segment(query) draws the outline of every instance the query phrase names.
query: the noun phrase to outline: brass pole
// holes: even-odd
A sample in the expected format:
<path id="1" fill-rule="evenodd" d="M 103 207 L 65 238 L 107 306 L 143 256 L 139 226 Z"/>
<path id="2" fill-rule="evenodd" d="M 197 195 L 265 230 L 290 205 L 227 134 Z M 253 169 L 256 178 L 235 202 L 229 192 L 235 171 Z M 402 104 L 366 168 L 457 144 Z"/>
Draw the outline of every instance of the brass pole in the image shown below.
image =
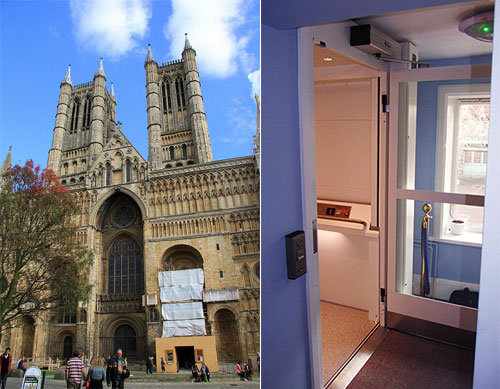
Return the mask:
<path id="1" fill-rule="evenodd" d="M 420 295 L 424 297 L 425 295 L 425 276 L 426 278 L 425 269 L 425 250 L 428 248 L 424 247 L 424 243 L 422 240 L 421 245 L 421 268 L 420 291 Z M 425 232 L 427 239 L 426 246 L 428 242 L 429 231 L 430 219 L 433 217 L 429 215 L 433 207 L 427 203 L 423 205 L 422 210 L 426 213 L 422 217 L 422 228 Z"/>

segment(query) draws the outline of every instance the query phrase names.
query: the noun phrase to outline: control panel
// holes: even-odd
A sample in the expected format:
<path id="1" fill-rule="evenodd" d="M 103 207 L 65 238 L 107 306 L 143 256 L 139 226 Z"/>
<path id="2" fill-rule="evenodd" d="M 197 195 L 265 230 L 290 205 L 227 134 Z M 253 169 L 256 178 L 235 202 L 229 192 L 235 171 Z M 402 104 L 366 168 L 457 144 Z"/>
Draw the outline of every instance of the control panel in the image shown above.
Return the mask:
<path id="1" fill-rule="evenodd" d="M 286 245 L 287 267 L 288 279 L 296 279 L 306 273 L 306 262 L 305 239 L 304 231 L 296 231 L 292 233 L 285 236 Z"/>
<path id="2" fill-rule="evenodd" d="M 343 205 L 332 204 L 318 203 L 317 208 L 318 217 L 320 218 L 337 220 L 342 219 L 349 219 L 351 212 L 352 207 Z"/>

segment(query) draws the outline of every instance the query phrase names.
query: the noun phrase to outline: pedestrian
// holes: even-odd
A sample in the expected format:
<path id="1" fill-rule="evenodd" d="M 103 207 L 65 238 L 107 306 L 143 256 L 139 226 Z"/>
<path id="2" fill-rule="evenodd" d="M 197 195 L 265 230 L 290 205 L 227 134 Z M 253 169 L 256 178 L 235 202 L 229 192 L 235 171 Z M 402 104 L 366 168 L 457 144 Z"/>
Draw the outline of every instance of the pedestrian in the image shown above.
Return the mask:
<path id="1" fill-rule="evenodd" d="M 146 373 L 149 374 L 153 374 L 153 357 L 148 357 L 148 358 L 146 362 Z"/>
<path id="2" fill-rule="evenodd" d="M 194 382 L 200 382 L 200 372 L 196 363 L 197 362 L 194 362 L 192 368 L 192 375 L 195 380 Z"/>
<path id="3" fill-rule="evenodd" d="M 67 389 L 79 389 L 81 382 L 85 379 L 84 366 L 83 362 L 79 357 L 79 352 L 74 352 L 72 357 L 67 363 L 65 371 L 65 377 L 67 384 Z"/>
<path id="4" fill-rule="evenodd" d="M 163 357 L 161 357 L 161 368 L 163 373 L 165 373 L 166 362 L 165 361 Z"/>
<path id="5" fill-rule="evenodd" d="M 259 373 L 260 373 L 260 352 L 257 352 L 257 365 Z"/>
<path id="6" fill-rule="evenodd" d="M 246 373 L 241 367 L 240 361 L 238 361 L 235 368 L 236 372 L 236 374 L 240 376 L 240 380 L 243 381 L 248 381 L 248 379 L 246 377 Z"/>
<path id="7" fill-rule="evenodd" d="M 210 371 L 208 367 L 203 362 L 202 365 L 201 371 L 202 381 L 206 382 L 210 382 Z"/>
<path id="8" fill-rule="evenodd" d="M 248 365 L 249 364 L 244 364 L 244 368 L 243 370 L 245 371 L 246 377 L 248 380 L 252 380 L 253 369 L 252 366 Z"/>
<path id="9" fill-rule="evenodd" d="M 10 372 L 11 366 L 12 356 L 10 353 L 10 349 L 11 348 L 7 347 L 4 353 L 0 356 L 1 360 L 0 365 L 0 373 L 1 385 L 1 389 L 5 389 L 9 372 Z"/>
<path id="10" fill-rule="evenodd" d="M 93 359 L 94 363 L 90 365 L 89 371 L 87 379 L 90 383 L 89 388 L 103 389 L 103 382 L 106 378 L 106 374 L 104 369 L 104 365 L 105 361 L 101 358 Z"/>
<path id="11" fill-rule="evenodd" d="M 22 358 L 18 360 L 17 365 L 17 369 L 23 370 L 23 374 L 25 373 L 27 369 L 25 365 L 25 361 L 23 356 Z"/>
<path id="12" fill-rule="evenodd" d="M 106 377 L 107 383 L 107 387 L 112 386 L 112 389 L 124 389 L 124 380 L 130 376 L 130 372 L 127 367 L 127 363 L 126 359 L 122 357 L 122 350 L 118 349 L 115 354 L 110 360 L 107 367 Z"/>

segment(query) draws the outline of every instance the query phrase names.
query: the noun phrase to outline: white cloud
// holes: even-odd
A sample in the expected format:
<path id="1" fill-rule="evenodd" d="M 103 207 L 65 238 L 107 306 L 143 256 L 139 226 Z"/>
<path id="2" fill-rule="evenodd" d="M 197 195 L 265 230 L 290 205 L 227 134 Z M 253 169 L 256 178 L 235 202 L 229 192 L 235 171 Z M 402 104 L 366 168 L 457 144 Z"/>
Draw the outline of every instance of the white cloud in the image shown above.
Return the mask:
<path id="1" fill-rule="evenodd" d="M 150 0 L 91 0 L 87 1 L 75 0 L 70 0 L 71 15 L 74 26 L 74 32 L 77 42 L 86 48 L 99 53 L 105 56 L 118 57 L 137 47 L 137 39 L 144 37 L 147 31 L 149 20 L 152 14 Z"/>
<path id="2" fill-rule="evenodd" d="M 226 126 L 227 130 L 218 137 L 223 142 L 229 144 L 243 145 L 244 144 L 252 145 L 252 138 L 256 131 L 256 116 L 255 111 L 250 108 L 247 104 L 243 104 L 241 100 L 237 98 L 233 98 L 229 110 L 227 120 L 228 125 Z"/>
<path id="3" fill-rule="evenodd" d="M 170 42 L 169 53 L 171 57 L 178 58 L 184 47 L 184 34 L 188 33 L 189 41 L 197 53 L 197 63 L 204 74 L 221 78 L 233 76 L 240 66 L 247 73 L 253 66 L 253 56 L 248 53 L 246 48 L 253 32 L 248 29 L 243 31 L 249 6 L 248 1 L 240 0 L 171 0 L 172 6 L 172 13 L 164 28 L 164 35 Z"/>
<path id="4" fill-rule="evenodd" d="M 250 81 L 252 85 L 252 91 L 251 93 L 252 99 L 256 94 L 260 96 L 260 92 L 261 78 L 260 69 L 248 74 L 248 78 Z"/>

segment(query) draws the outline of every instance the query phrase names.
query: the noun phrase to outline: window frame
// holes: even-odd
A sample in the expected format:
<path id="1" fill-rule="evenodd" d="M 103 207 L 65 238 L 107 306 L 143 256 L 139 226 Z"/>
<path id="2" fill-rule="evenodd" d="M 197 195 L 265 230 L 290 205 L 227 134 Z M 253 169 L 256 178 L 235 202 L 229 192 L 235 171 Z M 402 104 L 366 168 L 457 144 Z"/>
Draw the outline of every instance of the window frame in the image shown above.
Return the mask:
<path id="1" fill-rule="evenodd" d="M 442 85 L 438 86 L 436 146 L 435 181 L 435 192 L 450 192 L 455 193 L 456 183 L 457 160 L 456 156 L 459 145 L 458 131 L 460 112 L 460 105 L 465 103 L 459 100 L 466 98 L 490 98 L 490 83 L 477 83 L 473 84 L 464 84 Z M 466 228 L 463 235 L 453 235 L 449 232 L 450 210 L 451 204 L 437 205 L 437 208 L 434 213 L 434 228 L 431 240 L 467 245 L 480 248 L 482 244 L 482 228 Z M 439 149 L 445 151 L 440 153 Z"/>

